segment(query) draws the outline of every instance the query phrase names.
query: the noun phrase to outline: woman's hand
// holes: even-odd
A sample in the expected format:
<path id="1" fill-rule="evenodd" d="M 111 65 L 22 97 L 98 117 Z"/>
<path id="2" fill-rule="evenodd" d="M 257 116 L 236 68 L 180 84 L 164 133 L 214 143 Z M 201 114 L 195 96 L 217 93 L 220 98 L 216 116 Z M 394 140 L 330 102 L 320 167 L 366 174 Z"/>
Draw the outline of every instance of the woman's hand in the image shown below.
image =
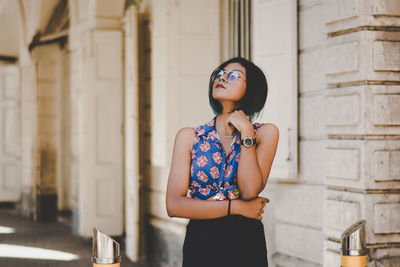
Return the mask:
<path id="1" fill-rule="evenodd" d="M 232 112 L 229 115 L 226 119 L 226 122 L 232 124 L 237 130 L 243 134 L 243 132 L 255 131 L 253 126 L 249 120 L 246 115 L 243 111 L 239 109 Z"/>
<path id="2" fill-rule="evenodd" d="M 232 210 L 232 214 L 236 214 L 241 215 L 245 217 L 251 218 L 259 220 L 263 220 L 261 214 L 263 214 L 266 203 L 269 203 L 269 199 L 267 198 L 262 197 L 258 197 L 254 199 L 249 201 L 240 200 L 236 200 L 232 201 L 231 206 Z"/>

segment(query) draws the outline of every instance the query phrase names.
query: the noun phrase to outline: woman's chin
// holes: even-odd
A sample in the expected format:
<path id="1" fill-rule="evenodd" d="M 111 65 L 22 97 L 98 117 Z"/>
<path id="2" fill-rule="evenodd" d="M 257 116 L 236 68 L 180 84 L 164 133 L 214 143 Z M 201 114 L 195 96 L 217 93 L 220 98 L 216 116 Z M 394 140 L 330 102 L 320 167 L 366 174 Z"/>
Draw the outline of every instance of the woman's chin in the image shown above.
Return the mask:
<path id="1" fill-rule="evenodd" d="M 215 100 L 221 101 L 225 101 L 230 100 L 230 99 L 229 95 L 225 94 L 226 95 L 222 94 L 214 94 L 213 97 Z"/>
<path id="2" fill-rule="evenodd" d="M 238 97 L 233 96 L 232 94 L 226 91 L 214 91 L 213 96 L 214 99 L 220 101 L 230 101 L 235 102 L 240 100 L 240 98 Z"/>
<path id="3" fill-rule="evenodd" d="M 215 90 L 214 88 L 213 97 L 218 100 L 220 99 L 218 98 L 224 98 L 224 99 L 228 97 L 229 99 L 230 97 L 230 93 L 226 90 L 228 89 L 222 88 L 216 88 Z"/>

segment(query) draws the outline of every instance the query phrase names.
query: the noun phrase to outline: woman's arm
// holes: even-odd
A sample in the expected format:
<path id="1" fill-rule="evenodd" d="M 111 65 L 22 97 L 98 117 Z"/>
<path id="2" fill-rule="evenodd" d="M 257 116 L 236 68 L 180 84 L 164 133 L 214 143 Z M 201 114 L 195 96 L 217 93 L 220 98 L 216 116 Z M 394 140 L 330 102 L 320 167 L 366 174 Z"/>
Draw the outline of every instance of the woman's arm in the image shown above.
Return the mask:
<path id="1" fill-rule="evenodd" d="M 191 158 L 191 152 L 195 136 L 193 128 L 186 128 L 179 130 L 176 136 L 174 146 L 170 171 L 168 181 L 166 196 L 166 206 L 169 217 L 180 217 L 192 219 L 209 219 L 222 217 L 227 215 L 228 211 L 228 200 L 220 201 L 212 201 L 193 199 L 186 196 L 189 185 L 189 181 Z M 232 200 L 231 205 L 231 214 L 239 214 L 247 217 L 261 220 L 264 207 L 264 203 L 270 202 L 267 198 L 256 198 L 252 201 Z"/>
<path id="2" fill-rule="evenodd" d="M 257 130 L 257 147 L 253 146 L 249 148 L 242 146 L 241 149 L 237 176 L 238 178 L 238 184 L 241 194 L 242 199 L 247 200 L 255 198 L 264 189 L 267 182 L 273 160 L 275 156 L 279 139 L 279 130 L 274 124 L 270 123 L 264 124 Z M 254 138 L 254 128 L 249 126 L 249 129 L 244 130 L 241 133 L 242 138 L 249 136 Z"/>

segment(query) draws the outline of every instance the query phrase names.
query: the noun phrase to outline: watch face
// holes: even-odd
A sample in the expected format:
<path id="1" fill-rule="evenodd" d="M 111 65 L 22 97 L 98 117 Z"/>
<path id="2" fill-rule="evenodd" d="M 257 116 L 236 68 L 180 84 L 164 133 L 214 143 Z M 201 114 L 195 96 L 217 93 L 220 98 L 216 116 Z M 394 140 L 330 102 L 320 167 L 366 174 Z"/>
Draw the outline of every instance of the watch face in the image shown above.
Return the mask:
<path id="1" fill-rule="evenodd" d="M 243 140 L 243 144 L 247 147 L 249 147 L 253 145 L 253 139 L 248 137 Z"/>

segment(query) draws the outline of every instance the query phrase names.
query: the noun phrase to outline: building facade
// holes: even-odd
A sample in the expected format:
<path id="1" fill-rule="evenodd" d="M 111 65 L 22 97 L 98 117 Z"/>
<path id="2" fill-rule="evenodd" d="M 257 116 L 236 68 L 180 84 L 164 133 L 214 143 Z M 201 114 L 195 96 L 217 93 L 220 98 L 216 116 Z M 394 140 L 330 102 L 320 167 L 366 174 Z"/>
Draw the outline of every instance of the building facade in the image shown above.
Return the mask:
<path id="1" fill-rule="evenodd" d="M 224 60 L 237 55 L 249 58 L 264 70 L 269 86 L 267 104 L 257 122 L 273 122 L 280 130 L 278 149 L 266 188 L 261 194 L 271 199 L 263 214 L 270 266 L 340 266 L 340 237 L 345 228 L 362 219 L 366 219 L 366 241 L 368 249 L 368 266 L 400 266 L 400 3 L 396 0 L 134 0 L 4 0 L 0 5 L 0 137 L 0 201 L 15 202 L 21 214 L 39 222 L 54 220 L 59 212 L 71 212 L 74 233 L 88 239 L 94 226 L 110 235 L 123 237 L 126 254 L 134 261 L 147 261 L 152 266 L 180 266 L 187 219 L 168 217 L 165 206 L 165 193 L 175 135 L 181 127 L 202 125 L 214 116 L 208 104 L 208 80 L 212 70 Z"/>

